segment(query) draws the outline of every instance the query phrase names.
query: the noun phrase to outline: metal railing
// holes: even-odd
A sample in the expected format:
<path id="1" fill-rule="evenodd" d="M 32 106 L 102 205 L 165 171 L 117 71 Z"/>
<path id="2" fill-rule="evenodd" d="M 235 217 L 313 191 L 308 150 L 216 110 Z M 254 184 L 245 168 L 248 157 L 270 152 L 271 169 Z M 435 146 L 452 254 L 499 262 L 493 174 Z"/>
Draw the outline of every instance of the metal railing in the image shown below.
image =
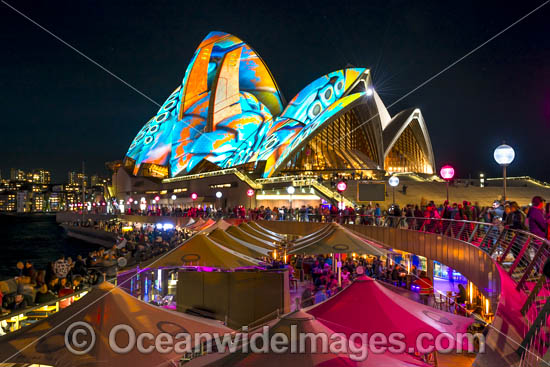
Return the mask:
<path id="1" fill-rule="evenodd" d="M 397 217 L 390 216 L 385 219 L 383 225 L 396 228 L 400 228 L 439 234 L 463 241 L 474 245 L 489 254 L 508 274 L 515 281 L 516 289 L 526 295 L 526 300 L 521 308 L 521 312 L 525 318 L 529 329 L 523 337 L 522 347 L 529 347 L 533 351 L 533 343 L 537 344 L 534 349 L 541 357 L 548 348 L 550 340 L 542 340 L 541 329 L 547 328 L 547 319 L 550 312 L 550 279 L 544 276 L 542 272 L 545 262 L 550 258 L 550 241 L 523 230 L 511 229 L 499 223 L 490 223 L 433 218 Z M 524 348 L 519 348 L 518 353 L 523 354 Z M 534 338 L 541 338 L 540 341 L 535 341 Z"/>
<path id="2" fill-rule="evenodd" d="M 93 287 L 87 287 L 78 291 L 61 297 L 57 297 L 53 300 L 18 310 L 11 311 L 10 313 L 0 316 L 0 322 L 6 321 L 10 324 L 8 332 L 12 332 L 21 328 L 24 320 L 35 318 L 38 319 L 45 318 L 54 313 L 59 312 L 60 308 L 60 302 L 72 298 L 74 302 L 78 301 L 90 291 Z"/>
<path id="3" fill-rule="evenodd" d="M 384 225 L 399 228 L 411 229 L 420 231 L 440 234 L 464 241 L 477 246 L 491 255 L 504 270 L 515 280 L 517 289 L 529 293 L 533 288 L 532 280 L 538 281 L 540 273 L 546 260 L 550 255 L 550 241 L 523 230 L 511 229 L 506 227 L 501 224 L 433 218 L 395 217 L 389 216 L 384 220 Z"/>

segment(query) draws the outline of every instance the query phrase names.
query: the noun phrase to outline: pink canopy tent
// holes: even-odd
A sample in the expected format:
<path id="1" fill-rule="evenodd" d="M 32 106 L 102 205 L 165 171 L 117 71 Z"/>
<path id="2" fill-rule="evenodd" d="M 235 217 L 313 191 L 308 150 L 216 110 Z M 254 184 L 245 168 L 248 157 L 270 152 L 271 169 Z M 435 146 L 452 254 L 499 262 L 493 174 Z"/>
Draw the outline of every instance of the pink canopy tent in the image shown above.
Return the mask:
<path id="1" fill-rule="evenodd" d="M 185 365 L 186 367 L 205 366 L 253 366 L 272 367 L 295 366 L 354 366 L 377 367 L 427 367 L 431 366 L 410 355 L 393 355 L 389 353 L 380 354 L 368 353 L 365 359 L 357 361 L 350 357 L 350 355 L 359 355 L 359 353 L 340 354 L 327 352 L 323 352 L 323 340 L 319 339 L 306 339 L 304 351 L 298 349 L 294 352 L 290 351 L 290 347 L 285 353 L 275 353 L 268 348 L 267 353 L 253 353 L 249 347 L 245 352 L 242 342 L 234 353 L 227 351 L 219 353 L 212 353 L 192 360 Z M 267 342 L 269 343 L 274 334 L 285 334 L 290 345 L 292 338 L 291 326 L 296 325 L 296 335 L 303 333 L 312 333 L 316 335 L 326 335 L 328 341 L 335 332 L 318 321 L 312 315 L 302 311 L 295 311 L 267 324 L 269 328 Z M 249 341 L 253 334 L 263 333 L 262 327 L 250 332 Z M 256 345 L 261 345 L 261 341 Z"/>
<path id="2" fill-rule="evenodd" d="M 420 333 L 430 333 L 434 338 L 443 333 L 449 333 L 454 337 L 459 333 L 466 333 L 468 328 L 475 320 L 435 309 L 418 303 L 412 300 L 393 292 L 369 277 L 363 276 L 355 281 L 347 288 L 326 301 L 305 310 L 327 326 L 336 331 L 349 335 L 356 332 L 373 334 L 374 333 L 382 333 L 388 337 L 392 333 L 400 333 L 404 334 L 407 347 L 416 350 L 416 340 Z M 424 347 L 431 346 L 434 342 L 425 341 Z M 442 343 L 445 348 L 448 344 L 446 339 Z M 467 342 L 462 344 L 464 349 L 468 347 Z"/>
<path id="3" fill-rule="evenodd" d="M 188 228 L 194 231 L 198 231 L 206 222 L 204 219 L 200 218 L 198 218 L 198 219 L 188 223 L 187 228 Z"/>
<path id="4" fill-rule="evenodd" d="M 204 224 L 195 230 L 201 231 L 205 231 L 203 230 L 207 229 L 212 226 L 217 222 L 210 218 L 208 218 L 208 220 L 203 223 Z"/>
<path id="5" fill-rule="evenodd" d="M 200 233 L 204 234 L 208 234 L 217 229 L 220 229 L 224 231 L 231 226 L 231 224 L 223 219 L 219 219 L 219 220 L 206 227 L 203 227 L 203 228 Z"/>
<path id="6" fill-rule="evenodd" d="M 179 332 L 189 332 L 194 339 L 194 333 L 232 333 L 233 330 L 216 321 L 193 316 L 160 308 L 141 301 L 109 283 L 102 283 L 99 287 L 95 288 L 80 300 L 45 319 L 0 338 L 0 361 L 25 364 L 29 363 L 44 364 L 59 367 L 90 366 L 123 366 L 142 367 L 149 366 L 173 366 L 172 360 L 178 361 L 182 356 L 174 351 L 162 353 L 157 350 L 147 354 L 141 353 L 136 347 L 126 354 L 113 351 L 109 343 L 109 334 L 115 325 L 124 324 L 129 325 L 137 335 L 148 332 L 156 336 L 164 331 L 175 337 Z M 66 346 L 64 339 L 67 330 L 77 331 L 72 325 L 77 322 L 84 322 L 92 328 L 96 338 L 92 348 L 84 354 L 73 354 Z M 124 332 L 116 333 L 115 340 L 119 346 L 128 345 L 128 334 Z M 90 334 L 78 335 L 80 341 L 90 341 Z M 190 342 L 194 345 L 195 339 Z"/>

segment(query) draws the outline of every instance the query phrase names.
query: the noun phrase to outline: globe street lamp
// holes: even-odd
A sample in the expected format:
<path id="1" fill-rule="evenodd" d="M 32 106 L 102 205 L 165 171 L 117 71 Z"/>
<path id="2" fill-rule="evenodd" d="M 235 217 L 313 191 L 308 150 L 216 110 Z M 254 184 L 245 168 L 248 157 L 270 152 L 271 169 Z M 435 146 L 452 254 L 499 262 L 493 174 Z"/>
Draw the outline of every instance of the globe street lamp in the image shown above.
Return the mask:
<path id="1" fill-rule="evenodd" d="M 343 193 L 347 188 L 347 184 L 345 181 L 341 181 L 337 183 L 336 187 L 340 195 L 341 199 L 341 204 L 340 204 L 342 211 L 344 208 L 344 198 Z"/>
<path id="2" fill-rule="evenodd" d="M 505 144 L 498 146 L 494 151 L 494 158 L 497 163 L 502 166 L 503 170 L 503 200 L 506 201 L 506 191 L 507 187 L 506 180 L 506 167 L 511 164 L 515 157 L 515 153 L 513 148 Z"/>
<path id="3" fill-rule="evenodd" d="M 217 204 L 219 208 L 221 207 L 219 202 L 222 197 L 223 196 L 221 191 L 217 191 L 215 194 L 215 195 L 217 199 Z"/>
<path id="4" fill-rule="evenodd" d="M 287 192 L 290 196 L 290 209 L 292 209 L 292 196 L 295 192 L 295 188 L 292 186 L 287 187 Z"/>
<path id="5" fill-rule="evenodd" d="M 347 185 L 345 181 L 341 181 L 337 183 L 337 189 L 339 192 L 343 192 L 347 189 Z"/>
<path id="6" fill-rule="evenodd" d="M 396 188 L 399 184 L 399 178 L 396 176 L 391 176 L 388 181 L 389 185 L 392 186 L 393 194 L 393 204 L 395 204 L 395 186 Z"/>
<path id="7" fill-rule="evenodd" d="M 454 177 L 455 173 L 455 171 L 453 167 L 449 165 L 446 165 L 441 168 L 440 173 L 441 177 L 446 181 L 446 192 L 447 202 L 449 202 L 449 181 Z"/>
<path id="8" fill-rule="evenodd" d="M 251 208 L 252 195 L 253 197 L 255 192 L 252 188 L 249 188 L 247 191 L 247 195 L 249 198 L 249 208 Z"/>
<path id="9" fill-rule="evenodd" d="M 171 199 L 172 209 L 170 210 L 174 210 L 174 203 L 177 198 L 178 197 L 174 194 L 171 195 Z"/>

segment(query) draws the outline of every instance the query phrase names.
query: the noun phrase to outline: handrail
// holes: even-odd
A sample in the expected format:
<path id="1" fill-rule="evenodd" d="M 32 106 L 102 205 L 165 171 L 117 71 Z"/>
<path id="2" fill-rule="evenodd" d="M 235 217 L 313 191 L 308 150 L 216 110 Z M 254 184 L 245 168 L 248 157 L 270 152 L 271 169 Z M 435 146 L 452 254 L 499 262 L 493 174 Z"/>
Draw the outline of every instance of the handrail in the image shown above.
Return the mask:
<path id="1" fill-rule="evenodd" d="M 343 201 L 345 206 L 357 207 L 356 203 L 347 198 L 341 193 L 337 193 L 324 185 L 320 183 L 315 179 L 306 179 L 308 178 L 302 180 L 305 186 L 312 186 L 324 195 L 331 199 L 338 201 Z M 302 182 L 297 181 L 297 184 Z"/>
<path id="2" fill-rule="evenodd" d="M 175 177 L 163 179 L 161 183 L 170 183 L 175 182 L 192 180 L 199 179 L 207 177 L 219 176 L 223 175 L 232 174 L 236 172 L 238 170 L 235 168 L 230 168 L 228 169 L 220 170 L 189 175 Z"/>
<path id="3" fill-rule="evenodd" d="M 425 232 L 435 233 L 463 241 L 476 246 L 490 255 L 508 274 L 516 284 L 516 289 L 526 295 L 526 299 L 520 311 L 525 317 L 529 329 L 524 333 L 521 345 L 517 352 L 520 356 L 524 354 L 527 347 L 531 345 L 533 338 L 540 333 L 542 327 L 546 324 L 546 320 L 550 312 L 550 298 L 548 294 L 550 287 L 550 279 L 541 274 L 545 263 L 550 257 L 550 241 L 546 239 L 523 230 L 511 229 L 500 224 L 438 218 L 396 217 L 386 217 L 383 225 L 391 227 L 410 229 Z M 546 348 L 537 345 L 534 350 L 543 356 Z"/>
<path id="4" fill-rule="evenodd" d="M 13 319 L 11 318 L 23 316 L 31 312 L 39 310 L 44 307 L 53 305 L 58 303 L 66 299 L 77 297 L 81 298 L 87 293 L 92 290 L 93 287 L 86 287 L 76 292 L 60 297 L 58 297 L 50 301 L 36 305 L 24 308 L 20 310 L 16 310 L 9 313 L 0 317 L 0 322 L 6 320 Z M 60 308 L 56 305 L 58 310 Z"/>
<path id="5" fill-rule="evenodd" d="M 162 180 L 162 183 L 171 183 L 176 182 L 193 180 L 200 179 L 208 177 L 220 176 L 224 175 L 233 174 L 253 188 L 256 189 L 261 189 L 262 185 L 257 183 L 245 174 L 239 170 L 235 168 L 230 168 L 226 169 L 214 171 L 195 174 L 177 177 L 167 178 Z"/>
<path id="6" fill-rule="evenodd" d="M 234 174 L 240 179 L 246 183 L 252 188 L 257 190 L 262 188 L 263 187 L 262 185 L 257 183 L 244 173 L 238 170 L 235 170 Z"/>
<path id="7" fill-rule="evenodd" d="M 536 266 L 541 266 L 550 254 L 544 250 L 550 248 L 550 241 L 524 230 L 506 228 L 501 224 L 441 218 L 415 217 L 403 217 L 387 216 L 383 225 L 400 228 L 411 228 L 414 224 L 418 225 L 414 229 L 426 232 L 438 233 L 476 245 L 493 256 L 499 255 L 495 260 L 512 274 L 521 265 L 526 272 Z M 534 246 L 535 253 L 540 252 L 539 256 L 533 256 L 526 264 L 524 258 L 529 250 L 533 250 Z M 522 276 L 517 283 L 518 290 L 524 286 L 526 277 Z M 506 263 L 506 256 L 514 253 L 514 261 L 511 265 Z"/>
<path id="8" fill-rule="evenodd" d="M 284 176 L 269 178 L 257 179 L 255 182 L 262 185 L 267 184 L 290 182 L 294 186 L 302 187 L 303 186 L 311 186 L 329 199 L 331 199 L 339 202 L 343 201 L 346 206 L 356 207 L 357 205 L 355 202 L 347 198 L 342 194 L 338 193 L 322 184 L 318 182 L 316 176 L 310 176 L 292 175 L 290 176 Z"/>

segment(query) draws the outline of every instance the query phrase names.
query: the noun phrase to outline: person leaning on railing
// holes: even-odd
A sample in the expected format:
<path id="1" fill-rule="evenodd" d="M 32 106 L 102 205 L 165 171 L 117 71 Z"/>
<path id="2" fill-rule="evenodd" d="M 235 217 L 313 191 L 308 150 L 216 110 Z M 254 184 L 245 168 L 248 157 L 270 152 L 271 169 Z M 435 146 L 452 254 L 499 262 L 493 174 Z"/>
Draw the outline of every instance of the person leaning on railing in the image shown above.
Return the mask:
<path id="1" fill-rule="evenodd" d="M 517 202 L 514 201 L 509 203 L 509 211 L 506 216 L 504 223 L 505 227 L 509 229 L 522 230 L 527 229 L 525 225 L 525 220 L 523 212 L 521 211 Z"/>
<path id="2" fill-rule="evenodd" d="M 532 200 L 532 205 L 527 215 L 527 220 L 529 231 L 535 235 L 544 238 L 548 238 L 548 223 L 543 212 L 544 203 L 544 199 L 539 196 L 535 196 Z"/>
<path id="3" fill-rule="evenodd" d="M 47 285 L 43 284 L 39 289 L 37 293 L 36 294 L 35 303 L 40 304 L 49 302 L 54 300 L 57 298 L 55 294 L 50 290 L 49 290 Z"/>

